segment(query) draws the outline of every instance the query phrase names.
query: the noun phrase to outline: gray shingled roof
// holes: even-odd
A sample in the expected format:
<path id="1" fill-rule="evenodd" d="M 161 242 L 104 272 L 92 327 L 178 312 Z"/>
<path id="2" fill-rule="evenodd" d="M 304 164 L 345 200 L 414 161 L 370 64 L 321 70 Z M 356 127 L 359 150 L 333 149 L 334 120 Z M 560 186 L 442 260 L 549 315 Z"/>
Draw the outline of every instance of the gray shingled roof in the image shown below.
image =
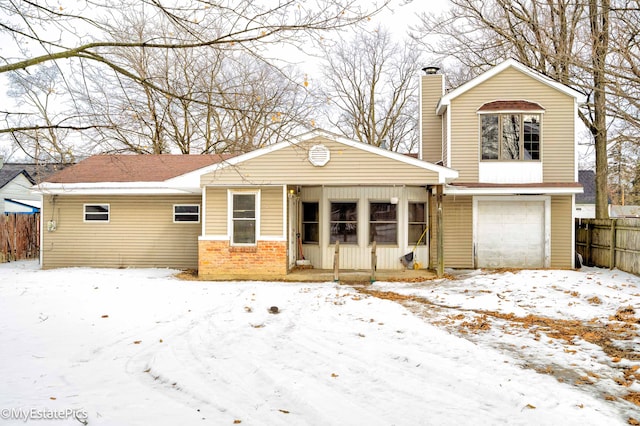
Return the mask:
<path id="1" fill-rule="evenodd" d="M 22 174 L 33 184 L 37 184 L 43 181 L 48 177 L 69 166 L 64 164 L 46 163 L 41 164 L 29 163 L 4 163 L 0 168 L 0 188 L 2 188 L 20 174 Z"/>
<path id="2" fill-rule="evenodd" d="M 4 164 L 0 170 L 0 189 L 6 185 L 18 176 L 18 175 L 23 174 L 32 184 L 35 183 L 32 177 L 21 167 L 15 167 L 11 164 Z"/>
<path id="3" fill-rule="evenodd" d="M 584 193 L 580 194 L 576 194 L 575 199 L 575 204 L 595 204 L 596 196 L 595 171 L 591 170 L 579 170 L 579 181 L 581 185 L 582 183 Z"/>

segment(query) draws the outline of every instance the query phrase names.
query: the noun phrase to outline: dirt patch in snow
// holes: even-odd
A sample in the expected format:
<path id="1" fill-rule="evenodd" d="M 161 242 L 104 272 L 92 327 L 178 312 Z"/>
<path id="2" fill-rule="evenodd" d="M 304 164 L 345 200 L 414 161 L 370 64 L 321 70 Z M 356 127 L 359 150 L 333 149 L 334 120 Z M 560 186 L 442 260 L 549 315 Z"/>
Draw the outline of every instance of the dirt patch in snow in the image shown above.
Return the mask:
<path id="1" fill-rule="evenodd" d="M 613 372 L 613 377 L 605 377 L 593 372 L 580 372 L 557 365 L 525 362 L 524 367 L 531 368 L 540 373 L 552 375 L 562 382 L 569 382 L 579 386 L 593 386 L 598 380 L 613 379 L 620 387 L 619 397 L 640 407 L 640 393 L 628 390 L 633 385 L 640 382 L 640 370 L 638 365 L 628 367 L 628 361 L 640 361 L 640 353 L 631 345 L 624 346 L 624 342 L 629 342 L 638 335 L 638 326 L 640 320 L 632 306 L 620 307 L 610 318 L 596 319 L 586 322 L 576 320 L 556 319 L 535 315 L 519 316 L 492 311 L 476 309 L 462 309 L 433 302 L 423 297 L 401 294 L 390 291 L 380 291 L 364 287 L 356 289 L 361 293 L 382 299 L 394 301 L 402 304 L 412 311 L 424 317 L 429 317 L 431 323 L 463 337 L 475 337 L 493 328 L 499 322 L 498 328 L 506 333 L 517 329 L 527 331 L 533 340 L 540 341 L 544 337 L 561 341 L 567 347 L 563 350 L 570 355 L 580 352 L 579 341 L 585 341 L 600 347 L 609 358 L 608 365 Z M 615 395 L 603 394 L 604 399 L 611 401 L 619 400 Z M 511 355 L 517 358 L 520 354 L 512 348 L 497 348 L 510 350 Z M 629 417 L 629 424 L 639 424 L 635 418 Z M 621 360 L 627 360 L 626 366 Z"/>

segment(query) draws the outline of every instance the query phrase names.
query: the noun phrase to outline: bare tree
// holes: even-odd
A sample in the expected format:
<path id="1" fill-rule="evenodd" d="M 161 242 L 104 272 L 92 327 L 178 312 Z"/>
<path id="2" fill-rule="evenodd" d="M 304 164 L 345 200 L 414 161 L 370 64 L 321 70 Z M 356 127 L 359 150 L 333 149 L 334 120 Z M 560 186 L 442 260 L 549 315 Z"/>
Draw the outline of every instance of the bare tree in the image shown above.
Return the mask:
<path id="1" fill-rule="evenodd" d="M 606 105 L 607 71 L 607 55 L 609 51 L 609 0 L 589 0 L 588 7 L 590 28 L 591 56 L 591 69 L 587 68 L 593 79 L 593 93 L 592 114 L 588 117 L 582 114 L 583 120 L 593 135 L 596 155 L 596 218 L 608 218 L 608 174 L 607 137 L 607 109 Z"/>
<path id="2" fill-rule="evenodd" d="M 77 77 L 85 85 L 84 92 L 90 96 L 102 92 L 107 95 L 94 102 L 88 111 L 78 111 L 70 107 L 85 99 L 72 98 L 66 116 L 50 122 L 44 120 L 21 126 L 14 107 L 8 107 L 4 112 L 6 125 L 0 128 L 0 134 L 12 134 L 30 129 L 66 128 L 70 131 L 92 129 L 108 130 L 114 146 L 125 140 L 130 142 L 133 152 L 164 152 L 168 149 L 161 133 L 170 128 L 182 151 L 188 151 L 190 128 L 186 127 L 190 120 L 176 120 L 178 108 L 184 113 L 197 104 L 207 107 L 212 98 L 202 91 L 189 91 L 189 82 L 169 81 L 165 70 L 129 60 L 122 56 L 125 51 L 136 52 L 138 58 L 178 57 L 180 52 L 186 60 L 189 51 L 197 51 L 208 58 L 216 56 L 217 51 L 230 49 L 240 51 L 259 60 L 266 60 L 268 48 L 286 43 L 301 43 L 306 37 L 354 25 L 378 12 L 390 0 L 382 0 L 367 10 L 360 9 L 358 0 L 320 0 L 308 3 L 289 0 L 259 2 L 248 0 L 179 0 L 168 2 L 153 0 L 80 0 L 53 6 L 47 2 L 0 0 L 0 33 L 14 42 L 0 52 L 0 74 L 19 73 L 25 78 L 37 65 L 54 64 L 65 78 Z M 131 121 L 139 118 L 135 110 L 129 110 L 109 98 L 110 93 L 102 86 L 103 80 L 89 81 L 94 76 L 107 77 L 123 90 L 137 89 L 133 93 L 144 93 L 141 98 L 130 98 L 132 104 L 147 103 L 150 120 L 139 122 L 137 129 L 120 127 L 126 115 Z M 163 29 L 162 33 L 147 31 L 131 34 L 131 27 L 122 30 L 131 10 L 141 14 L 148 20 L 159 23 Z M 103 122 L 95 119 L 107 111 L 112 119 L 116 113 L 122 114 L 118 120 Z M 152 140 L 147 147 L 142 140 Z M 137 133 L 142 139 L 130 138 Z"/>
<path id="3" fill-rule="evenodd" d="M 420 67 L 420 51 L 412 40 L 402 43 L 393 40 L 391 33 L 379 25 L 374 31 L 359 30 L 351 40 L 339 40 L 335 45 L 325 45 L 326 64 L 323 69 L 324 97 L 329 104 L 326 118 L 346 136 L 371 145 L 382 146 L 390 150 L 410 152 L 417 144 L 418 109 L 417 104 L 418 74 Z"/>
<path id="4" fill-rule="evenodd" d="M 276 68 L 241 51 L 216 52 L 216 57 L 209 52 L 188 51 L 145 52 L 144 57 L 135 52 L 124 52 L 123 59 L 132 63 L 132 67 L 144 67 L 155 75 L 156 83 L 167 90 L 187 94 L 181 98 L 169 97 L 143 86 L 93 73 L 89 80 L 94 82 L 81 97 L 86 104 L 85 110 L 91 110 L 96 122 L 104 123 L 97 130 L 96 140 L 101 140 L 102 151 L 115 152 L 153 153 L 178 152 L 182 153 L 245 152 L 286 138 L 295 130 L 308 124 L 314 111 L 301 76 L 289 67 Z"/>
<path id="5" fill-rule="evenodd" d="M 243 55 L 236 55 L 232 61 L 228 61 L 223 64 L 221 72 L 212 77 L 220 99 L 218 103 L 226 108 L 213 108 L 210 112 L 214 125 L 213 129 L 216 136 L 217 151 L 245 152 L 277 142 L 291 135 L 294 130 L 300 128 L 309 128 L 314 120 L 314 101 L 304 85 L 304 77 L 291 68 L 277 70 L 268 64 Z"/>
<path id="6" fill-rule="evenodd" d="M 75 160 L 70 146 L 66 144 L 65 137 L 69 131 L 64 124 L 66 117 L 60 116 L 64 109 L 58 102 L 62 94 L 58 88 L 59 78 L 56 67 L 50 66 L 37 66 L 28 78 L 18 73 L 12 73 L 9 77 L 9 88 L 6 95 L 15 100 L 20 109 L 15 115 L 17 127 L 11 134 L 14 143 L 26 154 L 33 159 L 54 162 L 69 163 Z M 43 128 L 38 127 L 39 122 L 44 124 Z"/>
<path id="7" fill-rule="evenodd" d="M 596 154 L 596 217 L 607 217 L 607 119 L 612 99 L 607 100 L 611 86 L 608 55 L 611 50 L 609 36 L 610 26 L 610 0 L 590 0 L 586 2 L 577 2 L 570 0 L 450 0 L 452 8 L 440 16 L 425 13 L 421 17 L 421 26 L 413 33 L 416 39 L 425 40 L 428 50 L 442 58 L 453 58 L 473 76 L 502 60 L 512 56 L 532 68 L 581 91 L 588 95 L 589 102 L 579 115 L 593 137 Z M 431 35 L 439 35 L 438 41 L 431 42 Z"/>

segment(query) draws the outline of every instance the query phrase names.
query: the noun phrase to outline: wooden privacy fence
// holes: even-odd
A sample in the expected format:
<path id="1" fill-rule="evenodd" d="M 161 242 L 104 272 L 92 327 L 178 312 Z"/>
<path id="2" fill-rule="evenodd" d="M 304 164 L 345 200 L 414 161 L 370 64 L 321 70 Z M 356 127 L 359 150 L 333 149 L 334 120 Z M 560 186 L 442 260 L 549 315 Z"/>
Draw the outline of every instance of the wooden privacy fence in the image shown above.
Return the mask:
<path id="1" fill-rule="evenodd" d="M 39 257 L 39 237 L 40 231 L 39 227 L 40 221 L 39 222 L 40 213 L 34 214 L 0 214 L 0 263 L 17 260 L 30 259 L 34 259 Z"/>
<path id="2" fill-rule="evenodd" d="M 582 255 L 584 265 L 590 266 L 607 267 L 611 269 L 615 268 L 638 275 L 640 275 L 640 219 L 634 218 L 627 219 L 576 219 L 576 251 Z"/>

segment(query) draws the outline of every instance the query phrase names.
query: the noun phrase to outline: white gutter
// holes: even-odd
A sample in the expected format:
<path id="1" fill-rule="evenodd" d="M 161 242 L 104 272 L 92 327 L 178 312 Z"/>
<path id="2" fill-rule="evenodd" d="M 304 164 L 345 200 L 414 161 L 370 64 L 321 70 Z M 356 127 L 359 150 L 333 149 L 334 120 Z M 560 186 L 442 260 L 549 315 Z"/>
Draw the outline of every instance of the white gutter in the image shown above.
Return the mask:
<path id="1" fill-rule="evenodd" d="M 497 188 L 491 187 L 462 187 L 448 185 L 444 187 L 444 195 L 511 195 L 515 194 L 530 195 L 537 195 L 541 194 L 550 195 L 566 195 L 583 193 L 583 188 L 579 187 L 501 187 Z"/>
<path id="2" fill-rule="evenodd" d="M 88 183 L 44 183 L 31 187 L 32 192 L 43 194 L 58 195 L 56 194 L 81 195 L 178 195 L 191 194 L 198 195 L 202 193 L 200 186 L 192 187 L 186 187 L 168 186 L 160 182 L 110 182 Z"/>

